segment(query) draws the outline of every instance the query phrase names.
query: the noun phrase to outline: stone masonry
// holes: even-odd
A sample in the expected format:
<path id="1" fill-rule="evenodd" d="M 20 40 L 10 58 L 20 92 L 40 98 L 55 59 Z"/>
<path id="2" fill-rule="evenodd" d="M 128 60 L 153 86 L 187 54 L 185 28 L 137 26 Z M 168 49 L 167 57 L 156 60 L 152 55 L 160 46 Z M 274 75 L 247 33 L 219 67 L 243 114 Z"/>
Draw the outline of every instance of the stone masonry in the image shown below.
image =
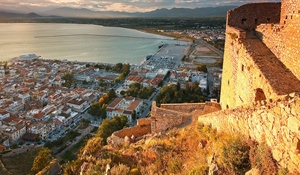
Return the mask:
<path id="1" fill-rule="evenodd" d="M 255 140 L 259 142 L 266 141 L 267 145 L 271 148 L 273 156 L 281 166 L 288 168 L 290 172 L 296 171 L 300 173 L 300 80 L 300 46 L 299 42 L 300 38 L 300 0 L 282 0 L 282 3 L 261 3 L 247 4 L 229 11 L 227 15 L 226 37 L 222 81 L 221 98 L 220 102 L 223 110 L 198 117 L 198 121 L 205 124 L 210 125 L 220 131 L 231 132 L 238 133 Z"/>
<path id="2" fill-rule="evenodd" d="M 221 103 L 222 109 L 234 108 L 255 101 L 276 98 L 280 96 L 294 92 L 300 92 L 300 69 L 298 65 L 300 65 L 299 53 L 300 47 L 299 41 L 300 20 L 299 22 L 300 9 L 296 10 L 299 6 L 300 2 L 293 0 L 283 0 L 281 7 L 281 3 L 259 3 L 247 4 L 229 11 L 227 15 L 226 40 L 225 47 L 222 81 L 221 98 Z"/>
<path id="3" fill-rule="evenodd" d="M 187 103 L 181 104 L 183 103 L 173 104 L 162 104 L 160 108 L 156 106 L 155 100 L 152 104 L 151 117 L 137 120 L 137 126 L 122 129 L 122 130 L 114 132 L 107 140 L 108 143 L 114 145 L 120 145 L 124 144 L 126 139 L 131 139 L 132 142 L 135 142 L 131 138 L 139 139 L 141 137 L 147 134 L 159 133 L 178 126 L 186 122 L 189 117 L 191 120 L 193 115 L 197 115 L 196 116 L 213 112 L 217 111 L 221 109 L 220 104 L 212 102 L 200 103 Z"/>
<path id="4" fill-rule="evenodd" d="M 211 125 L 219 131 L 238 133 L 244 135 L 260 142 L 264 139 L 272 151 L 273 156 L 279 163 L 282 167 L 286 167 L 292 172 L 295 170 L 300 173 L 300 99 L 299 94 L 294 93 L 286 96 L 282 96 L 276 100 L 262 101 L 258 101 L 248 105 L 244 105 L 234 109 L 223 110 L 198 117 L 198 121 L 207 125 Z"/>

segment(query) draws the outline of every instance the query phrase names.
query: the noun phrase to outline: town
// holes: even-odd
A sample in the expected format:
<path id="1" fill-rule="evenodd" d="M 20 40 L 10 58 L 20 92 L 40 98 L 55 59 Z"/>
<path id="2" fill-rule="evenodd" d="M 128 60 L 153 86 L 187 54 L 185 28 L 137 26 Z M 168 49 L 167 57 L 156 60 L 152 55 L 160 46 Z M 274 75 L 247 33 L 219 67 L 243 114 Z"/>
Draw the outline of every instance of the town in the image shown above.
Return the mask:
<path id="1" fill-rule="evenodd" d="M 82 137 L 90 132 L 94 128 L 98 128 L 103 119 L 123 115 L 127 117 L 129 126 L 135 125 L 138 118 L 144 118 L 149 116 L 152 102 L 158 95 L 162 87 L 170 84 L 179 85 L 181 89 L 192 87 L 193 82 L 200 88 L 205 100 L 217 100 L 219 96 L 222 73 L 221 65 L 222 61 L 222 52 L 203 40 L 216 40 L 220 39 L 220 30 L 216 28 L 216 32 L 205 32 L 186 31 L 181 34 L 195 38 L 193 43 L 179 42 L 175 44 L 161 42 L 156 53 L 149 55 L 138 65 L 123 63 L 112 64 L 70 61 L 64 60 L 46 60 L 34 54 L 27 54 L 2 63 L 0 67 L 0 115 L 1 149 L 21 147 L 32 145 L 42 145 L 53 142 L 65 136 L 70 132 L 75 132 Z"/>

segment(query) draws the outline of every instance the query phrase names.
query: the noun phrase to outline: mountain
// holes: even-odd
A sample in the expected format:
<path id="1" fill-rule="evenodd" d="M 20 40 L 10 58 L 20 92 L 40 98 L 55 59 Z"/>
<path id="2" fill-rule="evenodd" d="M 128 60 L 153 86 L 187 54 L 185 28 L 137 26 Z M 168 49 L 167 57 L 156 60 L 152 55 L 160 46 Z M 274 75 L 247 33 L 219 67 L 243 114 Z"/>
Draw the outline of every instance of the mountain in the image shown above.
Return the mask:
<path id="1" fill-rule="evenodd" d="M 221 6 L 219 7 L 215 7 L 197 8 L 193 9 L 183 8 L 176 8 L 168 9 L 162 8 L 164 9 L 159 9 L 141 14 L 141 16 L 146 17 L 225 17 L 228 10 L 235 8 L 235 6 Z"/>
<path id="2" fill-rule="evenodd" d="M 66 7 L 58 8 L 41 13 L 41 14 L 49 16 L 50 15 L 54 15 L 66 17 L 73 17 L 96 18 L 103 18 L 130 17 L 225 17 L 227 11 L 233 8 L 235 8 L 235 6 L 219 6 L 221 7 L 217 7 L 197 8 L 193 9 L 185 8 L 159 9 L 149 12 L 142 13 L 142 12 L 129 13 L 127 12 L 105 11 L 94 11 L 87 9 L 84 8 L 78 9 Z"/>
<path id="3" fill-rule="evenodd" d="M 129 14 L 131 13 L 122 12 L 106 11 L 94 11 L 84 8 L 80 8 L 80 9 L 65 7 L 60 7 L 62 8 L 58 8 L 51 10 L 46 11 L 40 14 L 42 14 L 48 16 L 53 15 L 65 17 L 74 17 L 93 18 L 108 18 L 125 17 L 133 17 Z"/>
<path id="4" fill-rule="evenodd" d="M 45 11 L 38 10 L 38 15 L 32 11 L 28 12 L 19 11 L 10 9 L 6 10 L 4 9 L 0 10 L 0 19 L 11 18 L 38 18 L 44 16 L 49 16 L 47 17 L 56 16 L 66 17 L 89 18 L 113 18 L 136 17 L 155 17 L 159 18 L 166 17 L 170 18 L 173 17 L 225 17 L 228 10 L 235 8 L 235 6 L 221 6 L 219 7 L 215 7 L 197 8 L 193 9 L 185 8 L 176 8 L 168 9 L 164 8 L 142 13 L 143 12 L 127 13 L 129 12 L 106 11 L 94 11 L 84 8 L 79 9 L 67 7 L 56 8 L 51 10 L 43 10 Z M 27 11 L 31 9 L 26 9 Z"/>
<path id="5" fill-rule="evenodd" d="M 30 13 L 25 15 L 27 18 L 36 18 L 43 17 L 33 12 Z"/>

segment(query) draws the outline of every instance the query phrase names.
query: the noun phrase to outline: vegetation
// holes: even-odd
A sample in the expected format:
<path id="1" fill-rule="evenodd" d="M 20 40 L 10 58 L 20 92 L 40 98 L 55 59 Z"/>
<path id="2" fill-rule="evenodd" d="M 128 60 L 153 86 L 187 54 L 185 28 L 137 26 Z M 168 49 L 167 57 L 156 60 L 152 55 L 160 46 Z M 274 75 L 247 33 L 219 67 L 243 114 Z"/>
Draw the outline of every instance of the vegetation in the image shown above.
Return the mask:
<path id="1" fill-rule="evenodd" d="M 52 158 L 51 152 L 50 150 L 46 148 L 42 148 L 39 152 L 35 159 L 34 160 L 31 170 L 34 173 L 36 173 L 42 170 L 43 169 L 51 162 Z"/>
<path id="2" fill-rule="evenodd" d="M 123 129 L 126 125 L 127 127 L 127 122 L 128 120 L 126 116 L 119 116 L 121 117 L 116 116 L 112 119 L 105 119 L 100 126 L 96 135 L 104 140 L 102 142 L 103 145 L 107 144 L 106 141 L 107 138 L 114 132 Z"/>
<path id="3" fill-rule="evenodd" d="M 121 91 L 120 94 L 124 96 L 128 96 L 137 97 L 144 99 L 148 99 L 153 93 L 154 91 L 155 93 L 155 88 L 151 87 L 153 86 L 147 87 L 142 87 L 141 84 L 137 83 L 132 83 L 131 85 L 130 83 L 129 89 L 126 90 L 128 91 Z"/>
<path id="4" fill-rule="evenodd" d="M 76 131 L 72 130 L 70 132 L 69 131 L 65 137 L 63 137 L 59 138 L 59 139 L 52 142 L 46 142 L 44 146 L 47 148 L 52 149 L 52 150 L 54 153 L 55 154 L 61 151 L 65 148 L 67 143 L 73 140 L 78 136 L 81 134 Z"/>
<path id="5" fill-rule="evenodd" d="M 34 22 L 41 23 L 69 23 L 86 24 L 90 24 L 106 26 L 117 27 L 123 27 L 137 29 L 154 30 L 152 31 L 163 30 L 187 30 L 185 29 L 202 30 L 198 27 L 205 26 L 211 28 L 224 28 L 226 21 L 226 17 L 196 18 L 111 18 L 103 19 L 99 18 L 95 19 L 81 18 L 48 18 L 42 17 L 44 18 L 35 18 L 13 19 L 1 19 L 0 22 L 5 22 L 30 23 Z"/>
<path id="6" fill-rule="evenodd" d="M 190 87 L 189 83 L 186 84 L 186 88 L 184 90 L 180 88 L 180 84 L 179 83 L 176 85 L 173 84 L 169 85 L 163 86 L 156 98 L 156 101 L 158 105 L 162 104 L 163 103 L 192 103 L 203 102 L 204 100 L 201 89 L 198 85 L 197 83 L 193 83 L 191 87 Z"/>
<path id="7" fill-rule="evenodd" d="M 159 135 L 157 135 L 148 140 L 143 139 L 136 143 L 126 146 L 120 146 L 116 148 L 109 145 L 105 146 L 99 143 L 103 143 L 103 138 L 97 136 L 90 140 L 82 150 L 79 155 L 79 159 L 70 163 L 65 170 L 65 175 L 72 175 L 78 173 L 83 162 L 89 162 L 89 166 L 84 172 L 88 174 L 104 174 L 106 165 L 110 165 L 112 174 L 139 174 L 172 174 L 176 175 L 185 174 L 193 175 L 204 174 L 208 174 L 211 157 L 213 157 L 218 167 L 218 174 L 224 174 L 241 175 L 255 167 L 259 168 L 261 174 L 271 175 L 276 174 L 285 175 L 289 172 L 286 168 L 279 171 L 275 167 L 276 163 L 268 150 L 269 149 L 264 143 L 260 144 L 231 133 L 219 133 L 210 126 L 198 123 L 198 127 L 189 126 L 183 129 L 173 129 Z"/>
<path id="8" fill-rule="evenodd" d="M 40 150 L 40 147 L 35 147 L 31 148 L 28 148 L 26 152 L 17 154 L 12 152 L 14 152 L 14 150 L 10 151 L 10 155 L 12 153 L 14 154 L 11 156 L 2 156 L 1 159 L 3 167 L 2 165 L 0 168 L 0 174 L 3 175 L 9 174 L 18 175 L 28 175 L 32 173 L 31 170 L 34 160 Z"/>
<path id="9" fill-rule="evenodd" d="M 207 67 L 206 65 L 200 65 L 202 66 L 198 66 L 196 69 L 197 71 L 201 71 L 207 73 L 208 72 Z"/>
<path id="10" fill-rule="evenodd" d="M 124 79 L 130 72 L 130 66 L 131 65 L 127 64 L 118 63 L 111 69 L 116 72 L 121 73 L 117 79 L 116 78 L 115 82 L 118 82 Z"/>
<path id="11" fill-rule="evenodd" d="M 106 109 L 107 105 L 110 101 L 116 97 L 116 94 L 114 90 L 112 88 L 108 93 L 102 96 L 101 97 L 98 102 L 93 102 L 95 103 L 91 104 L 91 109 L 90 107 L 89 113 L 94 116 L 96 116 L 100 118 L 105 119 L 106 117 Z"/>
<path id="12" fill-rule="evenodd" d="M 63 79 L 65 80 L 65 83 L 61 84 L 64 86 L 69 88 L 73 85 L 75 88 L 76 84 L 76 83 L 74 79 L 74 73 L 72 72 L 67 72 L 69 73 L 65 73 L 62 78 Z"/>
<path id="13" fill-rule="evenodd" d="M 278 170 L 278 168 L 276 162 L 272 156 L 272 154 L 270 148 L 265 144 L 267 143 L 263 142 L 259 144 L 255 142 L 252 142 L 251 145 L 250 155 L 250 159 L 252 167 L 254 167 L 258 169 L 260 174 L 272 175 L 276 175 Z M 284 172 L 283 170 L 279 171 L 284 174 Z"/>

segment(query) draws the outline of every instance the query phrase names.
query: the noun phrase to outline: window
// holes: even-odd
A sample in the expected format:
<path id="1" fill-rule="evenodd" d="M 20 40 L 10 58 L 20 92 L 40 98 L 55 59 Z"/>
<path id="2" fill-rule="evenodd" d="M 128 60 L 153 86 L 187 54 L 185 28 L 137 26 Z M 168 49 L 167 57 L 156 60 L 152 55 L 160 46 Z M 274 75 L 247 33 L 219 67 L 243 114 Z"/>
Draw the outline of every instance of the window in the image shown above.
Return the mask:
<path id="1" fill-rule="evenodd" d="M 266 100 L 266 97 L 263 90 L 261 88 L 257 88 L 255 91 L 255 101 L 259 101 Z"/>
<path id="2" fill-rule="evenodd" d="M 246 24 L 247 19 L 245 18 L 242 19 L 242 24 Z"/>
<path id="3" fill-rule="evenodd" d="M 242 63 L 242 71 L 244 71 L 244 65 Z"/>

